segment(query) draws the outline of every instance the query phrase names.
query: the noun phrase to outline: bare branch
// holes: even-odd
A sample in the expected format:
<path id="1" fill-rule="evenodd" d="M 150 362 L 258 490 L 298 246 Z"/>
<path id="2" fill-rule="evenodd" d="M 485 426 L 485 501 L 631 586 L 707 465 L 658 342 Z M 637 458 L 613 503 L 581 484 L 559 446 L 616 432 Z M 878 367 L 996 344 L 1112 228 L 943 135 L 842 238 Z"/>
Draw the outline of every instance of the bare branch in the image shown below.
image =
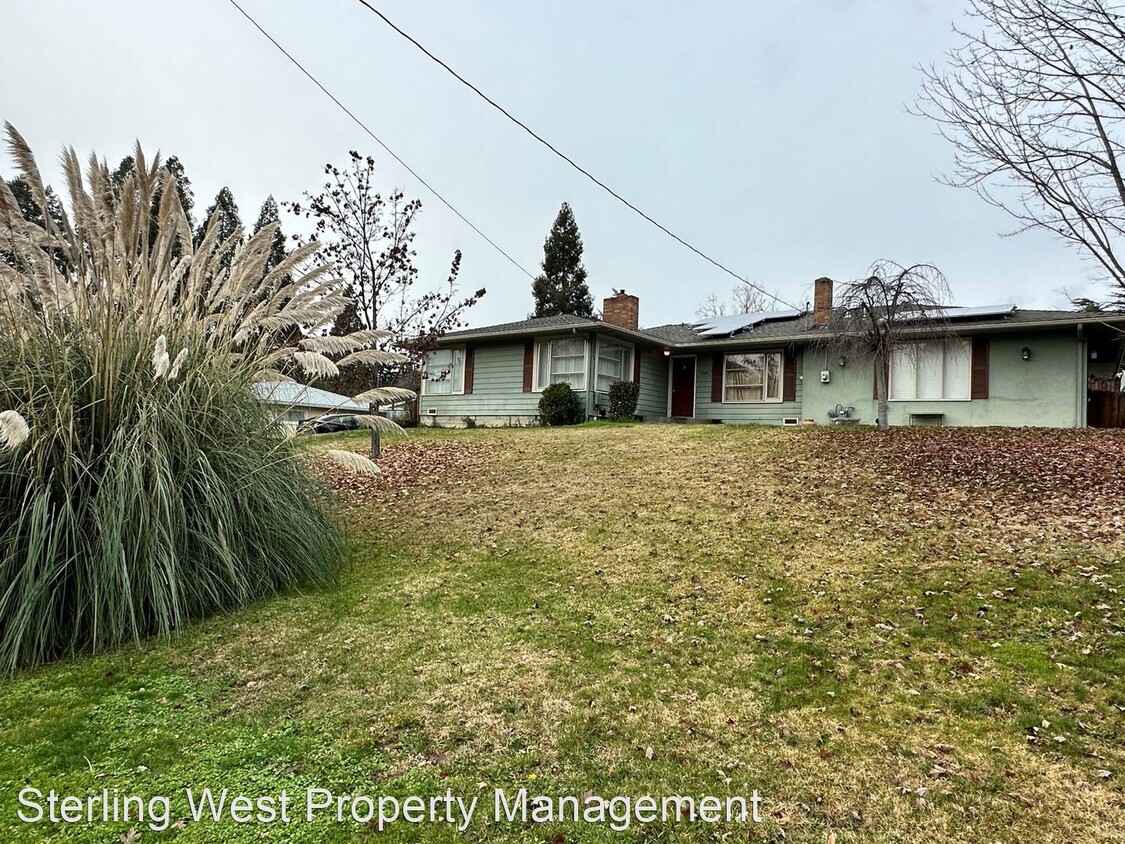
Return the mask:
<path id="1" fill-rule="evenodd" d="M 710 294 L 695 311 L 698 318 L 716 317 L 773 310 L 776 306 L 777 298 L 772 298 L 764 292 L 761 287 L 746 282 L 732 286 L 728 299 L 720 299 L 716 294 Z"/>
<path id="2" fill-rule="evenodd" d="M 955 166 L 944 183 L 970 189 L 1017 220 L 1017 232 L 1037 227 L 1050 231 L 1099 266 L 1103 279 L 1117 287 L 1116 299 L 1125 302 L 1125 267 L 1119 257 L 1125 232 L 1125 175 L 1122 170 L 1121 128 L 1125 122 L 1125 29 L 1119 9 L 1107 0 L 970 0 L 969 15 L 976 28 L 957 28 L 963 43 L 949 54 L 945 68 L 922 68 L 923 86 L 913 111 L 933 120 L 955 151 Z"/>
<path id="3" fill-rule="evenodd" d="M 415 387 L 423 356 L 441 335 L 462 326 L 465 313 L 484 293 L 483 289 L 462 297 L 456 288 L 462 254 L 455 253 L 447 279 L 422 291 L 418 284 L 414 223 L 422 202 L 409 199 L 397 188 L 385 196 L 375 189 L 375 160 L 352 151 L 347 167 L 325 166 L 326 181 L 320 193 L 306 195 L 303 203 L 284 203 L 295 213 L 304 215 L 315 223 L 313 239 L 320 243 L 320 256 L 343 281 L 352 305 L 337 318 L 332 334 L 347 334 L 354 331 L 380 329 L 387 335 L 378 345 L 381 350 L 398 352 L 408 358 L 402 366 L 374 364 L 374 354 L 354 366 L 344 382 L 331 384 L 344 393 L 407 382 Z"/>

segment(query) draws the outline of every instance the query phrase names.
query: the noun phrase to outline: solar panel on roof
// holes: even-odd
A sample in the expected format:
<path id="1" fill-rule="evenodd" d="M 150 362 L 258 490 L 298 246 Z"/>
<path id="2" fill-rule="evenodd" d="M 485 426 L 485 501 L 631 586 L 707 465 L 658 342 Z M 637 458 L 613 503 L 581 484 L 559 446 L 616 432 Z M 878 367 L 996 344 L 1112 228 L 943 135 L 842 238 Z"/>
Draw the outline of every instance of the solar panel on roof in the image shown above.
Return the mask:
<path id="1" fill-rule="evenodd" d="M 701 334 L 708 336 L 729 334 L 752 327 L 759 322 L 758 313 L 750 313 L 710 318 L 694 324 Z"/>
<path id="2" fill-rule="evenodd" d="M 762 311 L 750 313 L 708 318 L 692 323 L 693 327 L 704 337 L 713 337 L 729 335 L 752 328 L 762 323 L 777 320 L 794 318 L 800 316 L 800 312 L 795 310 L 785 310 L 781 311 Z"/>
<path id="3" fill-rule="evenodd" d="M 1015 312 L 1017 306 L 1009 304 L 1000 305 L 978 306 L 954 309 L 960 311 L 956 318 L 967 318 L 997 316 L 1006 316 Z M 949 315 L 950 320 L 956 317 Z"/>
<path id="4" fill-rule="evenodd" d="M 964 319 L 1007 316 L 1015 312 L 1017 306 L 1008 304 L 995 305 L 964 307 L 947 307 L 929 308 L 925 310 L 905 311 L 900 314 L 899 319 L 903 320 L 924 319 L 941 316 L 950 321 Z"/>

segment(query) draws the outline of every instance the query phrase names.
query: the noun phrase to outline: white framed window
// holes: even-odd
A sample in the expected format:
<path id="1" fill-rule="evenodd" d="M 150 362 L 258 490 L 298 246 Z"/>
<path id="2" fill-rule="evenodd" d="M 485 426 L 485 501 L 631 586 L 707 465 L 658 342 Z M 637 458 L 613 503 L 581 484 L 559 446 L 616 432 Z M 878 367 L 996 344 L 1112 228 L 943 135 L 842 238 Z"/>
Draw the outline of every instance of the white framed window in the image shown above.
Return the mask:
<path id="1" fill-rule="evenodd" d="M 598 392 L 608 392 L 612 384 L 617 381 L 632 381 L 633 358 L 634 350 L 632 345 L 602 338 L 597 340 L 597 359 L 596 382 L 595 387 Z"/>
<path id="2" fill-rule="evenodd" d="M 891 355 L 889 387 L 889 399 L 897 401 L 949 401 L 970 400 L 971 345 L 967 339 L 955 338 L 943 340 L 933 340 L 907 343 L 895 348 Z"/>
<path id="3" fill-rule="evenodd" d="M 535 391 L 540 391 L 551 384 L 565 382 L 577 391 L 586 390 L 586 376 L 587 343 L 584 338 L 570 337 L 561 339 L 538 341 L 535 348 Z"/>
<path id="4" fill-rule="evenodd" d="M 435 350 L 427 354 L 422 383 L 422 393 L 427 396 L 461 394 L 464 390 L 464 360 L 465 350 L 461 348 L 447 348 Z"/>
<path id="5" fill-rule="evenodd" d="M 781 402 L 782 396 L 782 352 L 749 353 L 726 355 L 724 359 L 723 390 L 723 403 Z"/>

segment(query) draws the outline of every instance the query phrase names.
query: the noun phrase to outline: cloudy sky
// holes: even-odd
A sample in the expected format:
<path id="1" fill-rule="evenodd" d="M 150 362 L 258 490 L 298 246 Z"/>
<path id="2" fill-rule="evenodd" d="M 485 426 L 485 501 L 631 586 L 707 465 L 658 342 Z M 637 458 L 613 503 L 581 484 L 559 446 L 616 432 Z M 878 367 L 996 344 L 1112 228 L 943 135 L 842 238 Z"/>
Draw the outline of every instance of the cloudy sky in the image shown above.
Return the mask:
<path id="1" fill-rule="evenodd" d="M 1063 293 L 1099 295 L 1091 265 L 1044 233 L 1002 237 L 1011 220 L 972 194 L 940 185 L 935 178 L 951 166 L 951 150 L 926 121 L 906 113 L 920 86 L 917 65 L 938 62 L 956 39 L 950 29 L 959 3 L 915 0 L 794 0 L 790 2 L 518 2 L 514 0 L 373 0 L 392 20 L 588 169 L 702 251 L 791 302 L 806 302 L 815 276 L 855 279 L 877 258 L 934 263 L 946 273 L 958 303 L 1064 307 Z M 384 187 L 400 187 L 424 200 L 417 241 L 423 283 L 444 279 L 454 249 L 463 250 L 462 288 L 489 290 L 470 318 L 474 326 L 523 318 L 532 308 L 529 279 L 437 201 L 262 37 L 226 0 L 99 0 L 4 0 L 0 16 L 5 45 L 0 54 L 0 116 L 19 127 L 48 169 L 64 143 L 117 161 L 137 140 L 183 160 L 201 211 L 223 184 L 231 187 L 248 224 L 267 194 L 288 200 L 320 185 L 325 162 L 345 163 L 349 148 L 376 156 Z M 456 82 L 354 0 L 240 0 L 246 9 L 400 156 L 529 272 L 537 272 L 545 236 L 562 201 L 571 202 L 583 236 L 590 287 L 597 300 L 619 287 L 640 295 L 643 325 L 689 320 L 707 294 L 726 295 L 733 281 L 603 193 Z"/>

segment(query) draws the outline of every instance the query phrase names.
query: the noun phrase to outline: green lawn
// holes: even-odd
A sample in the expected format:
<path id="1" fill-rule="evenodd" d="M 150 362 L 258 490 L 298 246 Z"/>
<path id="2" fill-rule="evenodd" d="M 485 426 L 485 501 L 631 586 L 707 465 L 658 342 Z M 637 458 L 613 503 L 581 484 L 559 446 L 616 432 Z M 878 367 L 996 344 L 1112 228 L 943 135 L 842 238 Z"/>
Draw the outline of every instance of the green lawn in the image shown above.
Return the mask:
<path id="1" fill-rule="evenodd" d="M 1125 486 L 1125 437 L 1091 432 L 834 432 L 705 426 L 630 425 L 538 430 L 419 431 L 388 443 L 383 480 L 344 479 L 339 504 L 354 543 L 338 589 L 282 597 L 196 625 L 173 639 L 57 664 L 0 681 L 0 840 L 128 841 L 603 841 L 972 842 L 1109 842 L 1125 831 L 1125 654 L 1121 504 Z M 300 794 L 301 816 L 288 825 L 180 823 L 161 833 L 136 823 L 26 825 L 17 820 L 17 793 L 26 786 L 78 795 L 116 789 L 122 794 L 172 795 L 172 819 L 187 817 L 183 788 Z M 763 824 L 645 823 L 618 834 L 603 825 L 493 823 L 491 794 L 495 787 L 546 795 L 762 795 Z M 366 795 L 483 795 L 478 817 L 464 834 L 446 824 L 386 826 L 303 819 L 303 795 L 308 786 Z M 363 436 L 312 439 L 313 459 L 326 447 L 362 449 Z"/>

